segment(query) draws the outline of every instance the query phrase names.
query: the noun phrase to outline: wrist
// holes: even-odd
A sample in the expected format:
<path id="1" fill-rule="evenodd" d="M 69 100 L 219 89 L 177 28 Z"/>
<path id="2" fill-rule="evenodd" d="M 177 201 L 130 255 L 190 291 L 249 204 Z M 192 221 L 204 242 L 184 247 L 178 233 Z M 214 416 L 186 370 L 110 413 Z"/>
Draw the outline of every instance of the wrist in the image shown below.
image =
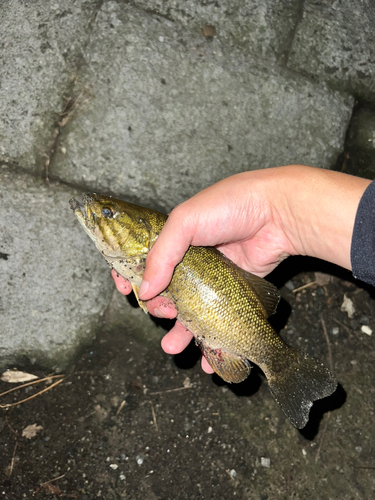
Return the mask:
<path id="1" fill-rule="evenodd" d="M 372 181 L 337 172 L 299 165 L 294 165 L 286 167 L 280 167 L 284 170 L 280 187 L 280 194 L 285 197 L 288 208 L 285 212 L 289 215 L 283 222 L 284 229 L 294 249 L 295 254 L 306 255 L 319 258 L 351 270 L 350 253 L 351 242 L 356 214 L 359 202 L 366 188 Z"/>

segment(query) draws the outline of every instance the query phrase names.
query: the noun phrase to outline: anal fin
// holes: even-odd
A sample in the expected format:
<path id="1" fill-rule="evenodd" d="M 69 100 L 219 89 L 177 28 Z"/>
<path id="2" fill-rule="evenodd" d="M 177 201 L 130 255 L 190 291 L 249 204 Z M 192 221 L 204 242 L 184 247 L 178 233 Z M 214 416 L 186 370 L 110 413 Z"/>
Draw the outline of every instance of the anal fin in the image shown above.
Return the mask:
<path id="1" fill-rule="evenodd" d="M 213 370 L 225 381 L 229 383 L 237 383 L 241 382 L 247 378 L 251 370 L 251 366 L 248 360 L 238 355 L 226 352 L 219 348 L 215 349 L 210 347 L 201 339 L 196 338 L 195 341 L 201 350 L 203 355 Z"/>

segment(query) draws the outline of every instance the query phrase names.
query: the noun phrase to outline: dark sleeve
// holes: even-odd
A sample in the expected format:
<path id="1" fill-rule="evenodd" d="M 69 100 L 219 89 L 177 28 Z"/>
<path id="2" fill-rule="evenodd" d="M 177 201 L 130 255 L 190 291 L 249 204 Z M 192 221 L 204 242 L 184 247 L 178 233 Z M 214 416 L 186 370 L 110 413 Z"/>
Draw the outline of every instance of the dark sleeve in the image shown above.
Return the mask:
<path id="1" fill-rule="evenodd" d="M 375 180 L 366 189 L 360 201 L 357 211 L 352 238 L 351 247 L 351 260 L 352 270 L 354 277 L 375 286 Z"/>

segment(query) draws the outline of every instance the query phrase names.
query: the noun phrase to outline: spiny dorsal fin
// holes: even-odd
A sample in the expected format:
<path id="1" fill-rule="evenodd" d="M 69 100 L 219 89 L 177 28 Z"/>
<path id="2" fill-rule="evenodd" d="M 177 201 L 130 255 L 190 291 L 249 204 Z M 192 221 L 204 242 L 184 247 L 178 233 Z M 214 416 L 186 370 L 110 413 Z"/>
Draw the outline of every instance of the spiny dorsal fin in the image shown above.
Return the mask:
<path id="1" fill-rule="evenodd" d="M 276 286 L 266 280 L 246 271 L 239 267 L 235 264 L 223 254 L 221 254 L 223 259 L 226 260 L 229 265 L 233 267 L 238 274 L 245 280 L 247 281 L 254 292 L 262 304 L 264 308 L 267 317 L 275 313 L 278 304 L 280 300 L 280 295 L 278 290 Z"/>
<path id="2" fill-rule="evenodd" d="M 241 382 L 247 378 L 251 370 L 251 366 L 248 360 L 235 354 L 228 353 L 220 349 L 215 349 L 211 348 L 201 339 L 195 338 L 196 343 L 201 349 L 202 353 L 213 370 L 225 381 L 231 383 L 237 383 Z"/>
<path id="3" fill-rule="evenodd" d="M 270 316 L 275 312 L 280 299 L 280 295 L 278 289 L 271 283 L 262 278 L 240 269 L 241 273 L 243 277 L 251 286 L 257 296 L 261 302 L 266 312 L 266 317 Z"/>

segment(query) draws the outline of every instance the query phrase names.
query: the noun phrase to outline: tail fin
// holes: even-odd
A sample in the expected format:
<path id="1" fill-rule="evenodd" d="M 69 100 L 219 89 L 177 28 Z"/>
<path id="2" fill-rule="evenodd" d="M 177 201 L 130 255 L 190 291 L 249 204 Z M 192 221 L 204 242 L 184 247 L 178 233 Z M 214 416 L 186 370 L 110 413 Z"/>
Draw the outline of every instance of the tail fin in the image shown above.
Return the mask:
<path id="1" fill-rule="evenodd" d="M 289 348 L 283 351 L 282 369 L 279 363 L 266 373 L 270 390 L 272 394 L 294 426 L 299 429 L 303 428 L 308 422 L 309 413 L 314 401 L 321 399 L 330 395 L 336 390 L 337 382 L 335 378 L 327 368 L 321 363 L 302 352 Z M 284 358 L 286 354 L 288 359 Z"/>

